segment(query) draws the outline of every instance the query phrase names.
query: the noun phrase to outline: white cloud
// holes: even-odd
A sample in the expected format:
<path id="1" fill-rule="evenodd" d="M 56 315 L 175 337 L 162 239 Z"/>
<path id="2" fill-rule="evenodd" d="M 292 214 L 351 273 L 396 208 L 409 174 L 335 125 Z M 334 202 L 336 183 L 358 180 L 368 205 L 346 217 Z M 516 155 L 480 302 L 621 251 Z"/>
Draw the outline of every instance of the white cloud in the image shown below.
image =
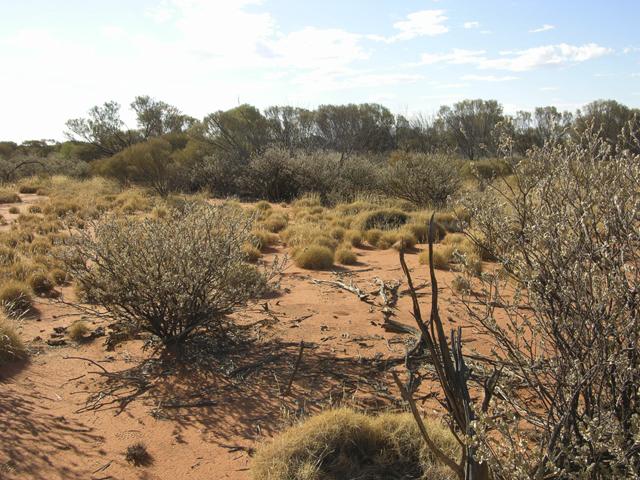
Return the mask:
<path id="1" fill-rule="evenodd" d="M 407 40 L 423 36 L 435 36 L 443 34 L 450 30 L 444 23 L 447 19 L 444 10 L 423 10 L 408 14 L 406 20 L 400 21 L 393 24 L 394 28 L 401 32 L 389 38 L 389 41 Z"/>
<path id="2" fill-rule="evenodd" d="M 465 75 L 461 77 L 462 80 L 471 81 L 497 82 L 501 82 L 517 80 L 520 77 L 512 76 L 505 76 L 483 75 Z"/>
<path id="3" fill-rule="evenodd" d="M 640 77 L 640 72 L 636 72 L 638 73 L 633 73 L 632 72 L 631 77 Z"/>
<path id="4" fill-rule="evenodd" d="M 559 90 L 559 87 L 555 86 L 543 86 L 545 87 L 540 87 L 539 90 L 544 92 L 555 91 Z"/>
<path id="5" fill-rule="evenodd" d="M 578 46 L 565 44 L 549 45 L 530 48 L 525 50 L 500 52 L 500 58 L 489 58 L 485 55 L 485 51 L 476 51 L 460 49 L 455 49 L 449 54 L 423 54 L 419 63 L 423 65 L 439 63 L 456 64 L 470 64 L 482 69 L 504 70 L 518 72 L 553 66 L 559 67 L 584 62 L 612 53 L 611 49 L 600 46 L 594 43 Z"/>
<path id="6" fill-rule="evenodd" d="M 541 26 L 541 27 L 529 30 L 529 33 L 539 33 L 555 29 L 555 25 L 545 24 Z"/>
<path id="7" fill-rule="evenodd" d="M 463 25 L 465 29 L 473 29 L 478 28 L 480 27 L 480 23 L 476 21 L 469 21 L 464 23 Z"/>

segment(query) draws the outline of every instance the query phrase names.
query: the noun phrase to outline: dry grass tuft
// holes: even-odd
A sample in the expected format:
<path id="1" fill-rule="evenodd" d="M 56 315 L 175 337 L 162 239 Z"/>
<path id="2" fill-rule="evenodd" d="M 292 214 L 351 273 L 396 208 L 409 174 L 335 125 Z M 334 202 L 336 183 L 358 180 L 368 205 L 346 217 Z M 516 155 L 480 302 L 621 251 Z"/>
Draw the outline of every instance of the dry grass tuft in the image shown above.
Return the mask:
<path id="1" fill-rule="evenodd" d="M 407 414 L 388 413 L 377 416 L 370 416 L 347 409 L 338 409 L 324 412 L 286 430 L 269 442 L 259 447 L 251 468 L 252 477 L 256 480 L 340 480 L 349 479 L 368 480 L 409 478 L 419 480 L 450 480 L 455 478 L 454 474 L 446 467 L 438 463 L 434 456 L 427 448 L 411 415 Z M 459 448 L 454 438 L 445 427 L 434 421 L 426 420 L 426 425 L 431 437 L 442 450 L 454 457 L 458 454 Z"/>
<path id="2" fill-rule="evenodd" d="M 440 269 L 448 270 L 451 259 L 453 252 L 453 247 L 448 245 L 433 245 L 433 262 L 435 268 Z M 429 251 L 425 249 L 419 256 L 419 263 L 423 265 L 429 265 Z"/>
<path id="3" fill-rule="evenodd" d="M 29 286 L 22 282 L 15 280 L 8 280 L 0 288 L 0 305 L 4 306 L 8 312 L 14 315 L 21 315 L 30 311 L 32 307 L 32 292 Z"/>
<path id="4" fill-rule="evenodd" d="M 89 333 L 90 333 L 90 329 L 87 323 L 81 320 L 73 323 L 69 326 L 67 330 L 67 334 L 69 338 L 77 342 L 84 340 Z"/>
<path id="5" fill-rule="evenodd" d="M 0 204 L 16 203 L 20 203 L 21 199 L 19 195 L 15 192 L 11 190 L 3 188 L 4 189 L 0 189 Z"/>
<path id="6" fill-rule="evenodd" d="M 8 362 L 22 359 L 27 356 L 27 351 L 16 329 L 15 324 L 4 315 L 5 314 L 0 313 L 0 365 Z"/>
<path id="7" fill-rule="evenodd" d="M 53 284 L 45 273 L 41 272 L 36 272 L 28 277 L 28 283 L 32 290 L 36 295 L 46 296 L 51 294 L 53 289 Z"/>
<path id="8" fill-rule="evenodd" d="M 347 246 L 341 246 L 336 250 L 335 255 L 335 261 L 340 264 L 345 265 L 353 265 L 357 263 L 357 255 Z"/>
<path id="9" fill-rule="evenodd" d="M 334 263 L 334 252 L 328 247 L 320 245 L 312 245 L 305 247 L 299 247 L 294 250 L 293 254 L 293 258 L 296 265 L 301 268 L 313 270 L 323 270 L 330 269 Z"/>
<path id="10" fill-rule="evenodd" d="M 137 442 L 129 446 L 128 446 L 125 452 L 125 458 L 127 462 L 135 466 L 147 466 L 153 463 L 153 459 L 147 449 L 146 445 L 141 442 Z"/>

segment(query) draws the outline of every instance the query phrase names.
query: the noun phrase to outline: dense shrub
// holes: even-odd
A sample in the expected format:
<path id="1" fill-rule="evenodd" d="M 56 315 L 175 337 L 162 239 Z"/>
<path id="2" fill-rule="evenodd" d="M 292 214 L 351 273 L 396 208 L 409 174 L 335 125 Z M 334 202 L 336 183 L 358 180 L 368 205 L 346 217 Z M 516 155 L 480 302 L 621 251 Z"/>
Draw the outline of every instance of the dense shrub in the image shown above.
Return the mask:
<path id="1" fill-rule="evenodd" d="M 345 409 L 324 412 L 286 430 L 258 448 L 251 467 L 252 478 L 256 480 L 344 480 L 348 479 L 371 480 L 394 479 L 438 480 L 452 480 L 456 477 L 448 468 L 440 464 L 423 443 L 418 428 L 410 414 L 384 414 L 377 416 L 370 416 Z M 459 448 L 454 438 L 446 428 L 435 421 L 424 421 L 428 433 L 438 447 L 452 457 L 458 456 Z"/>
<path id="2" fill-rule="evenodd" d="M 451 157 L 444 155 L 415 154 L 403 152 L 398 152 L 390 158 L 388 166 L 380 172 L 380 179 L 378 183 L 379 190 L 386 195 L 409 201 L 419 207 L 438 206 L 444 205 L 448 198 L 456 194 L 461 186 L 461 179 L 458 161 Z"/>
<path id="3" fill-rule="evenodd" d="M 357 216 L 354 222 L 354 228 L 364 231 L 375 229 L 385 230 L 394 230 L 406 224 L 409 218 L 408 214 L 400 210 L 394 209 L 381 209 L 377 210 L 364 212 Z"/>
<path id="4" fill-rule="evenodd" d="M 243 246 L 251 241 L 251 220 L 239 209 L 228 206 L 212 206 L 204 204 L 187 204 L 181 209 L 171 209 L 166 218 L 121 218 L 109 216 L 95 222 L 90 230 L 95 233 L 78 232 L 62 257 L 67 269 L 84 292 L 111 315 L 121 321 L 156 335 L 168 347 L 179 345 L 197 332 L 200 327 L 208 327 L 218 333 L 227 323 L 226 315 L 264 292 L 266 277 L 247 262 Z"/>

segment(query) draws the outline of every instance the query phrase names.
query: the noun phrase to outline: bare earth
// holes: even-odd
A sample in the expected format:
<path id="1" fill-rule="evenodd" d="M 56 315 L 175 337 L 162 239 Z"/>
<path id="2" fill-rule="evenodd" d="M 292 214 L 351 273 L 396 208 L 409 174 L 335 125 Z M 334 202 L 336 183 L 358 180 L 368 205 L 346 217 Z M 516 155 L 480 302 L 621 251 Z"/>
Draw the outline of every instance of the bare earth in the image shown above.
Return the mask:
<path id="1" fill-rule="evenodd" d="M 380 325 L 383 319 L 374 278 L 403 281 L 400 292 L 406 288 L 396 251 L 357 249 L 360 265 L 336 269 L 370 295 L 371 302 L 360 301 L 353 293 L 313 283 L 313 279 L 336 280 L 335 273 L 305 271 L 290 265 L 283 274 L 279 294 L 249 307 L 235 316 L 258 340 L 252 344 L 240 343 L 229 354 L 210 356 L 204 368 L 184 368 L 177 371 L 157 363 L 144 363 L 152 354 L 142 350 L 143 340 L 125 342 L 112 351 L 106 351 L 103 337 L 79 344 L 67 339 L 65 346 L 53 347 L 46 344 L 55 327 L 67 326 L 79 318 L 72 309 L 48 299 L 37 299 L 37 315 L 22 322 L 21 333 L 33 353 L 29 362 L 0 369 L 0 479 L 226 479 L 243 480 L 249 478 L 250 451 L 258 441 L 270 437 L 294 417 L 344 402 L 373 409 L 391 406 L 398 397 L 389 372 L 395 368 L 401 371 L 408 337 L 385 332 Z M 453 325 L 464 316 L 464 308 L 448 288 L 455 273 L 439 271 L 441 316 Z M 86 361 L 64 357 L 81 357 L 93 360 L 110 373 L 123 372 L 134 380 L 88 406 L 87 401 L 95 392 L 105 391 L 108 378 L 100 368 Z M 406 255 L 427 313 L 431 296 L 425 267 L 418 265 L 417 252 Z M 134 467 L 125 461 L 123 451 L 135 441 L 145 442 L 154 460 L 148 467 Z M 396 320 L 413 326 L 408 295 L 401 294 Z M 301 339 L 306 343 L 301 363 L 288 395 L 284 395 L 295 366 Z M 474 344 L 472 331 L 465 330 L 466 346 L 483 350 L 481 343 Z M 87 318 L 93 330 L 106 324 L 105 319 Z M 426 414 L 433 413 L 433 401 L 421 402 Z M 280 246 L 266 257 L 287 252 Z M 423 386 L 421 393 L 429 399 L 430 386 Z M 64 289 L 65 298 L 73 298 L 70 286 Z M 0 211 L 10 221 L 7 204 Z"/>

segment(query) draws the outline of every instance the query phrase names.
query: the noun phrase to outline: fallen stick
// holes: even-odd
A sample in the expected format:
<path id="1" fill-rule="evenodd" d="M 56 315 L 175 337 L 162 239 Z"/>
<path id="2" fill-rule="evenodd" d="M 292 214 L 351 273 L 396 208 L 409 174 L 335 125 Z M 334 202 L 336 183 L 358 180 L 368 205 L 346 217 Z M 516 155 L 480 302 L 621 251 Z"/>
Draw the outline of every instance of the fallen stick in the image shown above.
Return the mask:
<path id="1" fill-rule="evenodd" d="M 300 341 L 300 347 L 297 359 L 291 376 L 289 380 L 283 396 L 289 395 L 294 379 L 299 369 L 302 360 L 304 348 L 304 341 Z"/>
<path id="2" fill-rule="evenodd" d="M 334 281 L 324 280 L 312 279 L 312 283 L 320 285 L 326 285 L 345 290 L 350 292 L 354 294 L 362 301 L 368 302 L 369 295 L 361 290 L 356 286 L 352 284 L 347 284 L 341 281 Z"/>

